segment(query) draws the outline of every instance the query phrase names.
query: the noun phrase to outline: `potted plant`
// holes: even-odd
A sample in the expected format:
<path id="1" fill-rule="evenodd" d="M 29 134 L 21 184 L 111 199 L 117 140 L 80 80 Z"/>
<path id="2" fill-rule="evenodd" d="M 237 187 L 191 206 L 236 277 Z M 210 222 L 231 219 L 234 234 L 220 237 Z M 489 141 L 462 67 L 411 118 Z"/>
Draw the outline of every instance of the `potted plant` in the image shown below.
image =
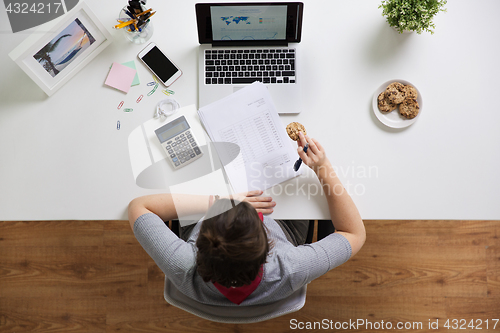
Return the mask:
<path id="1" fill-rule="evenodd" d="M 436 14 L 441 11 L 447 11 L 444 7 L 448 0 L 382 0 L 382 4 L 378 7 L 383 9 L 382 15 L 386 17 L 389 24 L 391 26 L 400 33 L 408 31 L 415 31 L 420 34 L 424 31 L 430 32 L 432 35 L 435 27 L 432 21 Z"/>

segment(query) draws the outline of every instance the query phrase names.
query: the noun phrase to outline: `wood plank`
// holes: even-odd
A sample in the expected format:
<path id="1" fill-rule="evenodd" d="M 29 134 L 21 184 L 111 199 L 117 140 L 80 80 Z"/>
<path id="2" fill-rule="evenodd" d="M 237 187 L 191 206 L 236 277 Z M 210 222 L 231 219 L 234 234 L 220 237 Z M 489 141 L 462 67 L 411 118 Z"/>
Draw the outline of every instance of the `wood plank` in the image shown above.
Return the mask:
<path id="1" fill-rule="evenodd" d="M 487 293 L 488 297 L 499 298 L 500 296 L 500 244 L 488 247 L 486 250 L 487 256 L 487 282 L 488 288 Z M 500 311 L 497 312 L 500 314 Z"/>
<path id="2" fill-rule="evenodd" d="M 106 246 L 104 259 L 106 263 L 106 274 L 105 279 L 97 282 L 106 287 L 106 296 L 117 295 L 140 295 L 147 293 L 148 283 L 148 263 L 152 261 L 145 251 L 138 245 L 121 246 L 117 247 L 111 246 Z"/>
<path id="3" fill-rule="evenodd" d="M 416 295 L 424 297 L 443 296 L 486 296 L 487 290 L 486 253 L 485 248 L 480 246 L 464 247 L 452 246 L 454 247 L 398 246 L 387 244 L 383 246 L 372 245 L 369 239 L 359 253 L 348 262 L 329 272 L 315 281 L 318 286 L 318 293 L 310 295 L 318 296 L 322 295 L 333 296 L 384 296 L 387 292 L 396 293 L 401 296 Z"/>
<path id="4" fill-rule="evenodd" d="M 105 332 L 106 328 L 106 298 L 85 297 L 75 298 L 69 297 L 16 297 L 2 298 L 0 305 L 0 331 L 5 332 L 29 332 L 33 331 L 40 332 Z"/>
<path id="5" fill-rule="evenodd" d="M 106 221 L 103 226 L 104 226 L 103 238 L 103 242 L 105 246 L 114 246 L 114 247 L 126 245 L 135 245 L 140 247 L 139 243 L 135 237 L 131 228 L 129 221 Z"/>
<path id="6" fill-rule="evenodd" d="M 0 288 L 0 297 L 26 297 L 30 296 L 43 297 L 65 297 L 83 295 L 106 296 L 116 293 L 128 293 L 137 294 L 142 292 L 139 287 L 147 288 L 147 262 L 149 258 L 142 248 L 138 246 L 104 247 L 80 247 L 14 247 L 2 249 L 2 258 L 0 258 L 0 278 L 2 282 L 2 288 Z"/>
<path id="7" fill-rule="evenodd" d="M 0 247 L 32 246 L 34 247 L 63 246 L 73 247 L 78 246 L 101 246 L 104 228 L 103 224 L 97 221 L 8 221 L 0 223 Z"/>
<path id="8" fill-rule="evenodd" d="M 2 256 L 0 260 L 0 278 L 2 286 L 0 290 L 0 297 L 73 297 L 77 295 L 87 295 L 91 292 L 103 293 L 98 284 L 92 282 L 104 278 L 106 274 L 106 264 L 102 259 L 102 253 L 99 247 L 87 247 L 79 246 L 77 247 L 12 247 L 2 248 Z"/>
<path id="9" fill-rule="evenodd" d="M 454 298 L 446 298 L 446 315 L 445 319 L 464 319 L 468 322 L 472 319 L 480 319 L 484 321 L 489 318 L 491 324 L 492 319 L 500 319 L 500 299 L 496 297 L 458 297 Z M 499 321 L 495 331 L 500 330 L 500 321 Z M 486 329 L 485 325 L 483 325 L 483 329 Z M 470 331 L 472 329 L 466 328 Z"/>
<path id="10" fill-rule="evenodd" d="M 367 232 L 367 242 L 377 246 L 384 246 L 389 243 L 393 245 L 429 246 L 438 247 L 475 245 L 480 246 L 488 246 L 498 244 L 498 238 L 500 235 L 500 223 L 497 221 L 444 221 L 410 220 L 398 221 L 386 220 L 380 221 L 369 220 L 364 221 Z"/>

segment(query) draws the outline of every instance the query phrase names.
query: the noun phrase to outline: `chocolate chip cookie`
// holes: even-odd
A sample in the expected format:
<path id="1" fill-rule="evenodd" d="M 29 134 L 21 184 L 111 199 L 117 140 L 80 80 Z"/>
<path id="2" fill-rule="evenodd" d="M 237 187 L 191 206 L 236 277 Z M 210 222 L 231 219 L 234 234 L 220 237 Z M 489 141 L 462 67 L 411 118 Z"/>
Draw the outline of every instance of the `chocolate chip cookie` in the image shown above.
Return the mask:
<path id="1" fill-rule="evenodd" d="M 381 92 L 383 93 L 380 93 L 377 99 L 378 101 L 378 107 L 380 111 L 384 113 L 388 113 L 396 109 L 398 105 L 394 104 L 388 100 L 385 95 L 385 91 Z"/>
<path id="2" fill-rule="evenodd" d="M 416 99 L 407 98 L 401 104 L 399 108 L 400 115 L 408 119 L 412 119 L 416 117 L 418 115 L 419 111 L 419 105 Z"/>
<path id="3" fill-rule="evenodd" d="M 405 98 L 417 99 L 418 95 L 417 91 L 413 86 L 409 85 L 405 85 L 403 88 L 403 90 L 405 94 Z"/>
<path id="4" fill-rule="evenodd" d="M 297 141 L 299 140 L 299 132 L 303 132 L 304 135 L 308 134 L 307 133 L 304 126 L 301 124 L 297 122 L 293 122 L 289 124 L 288 124 L 286 128 L 287 133 L 292 140 Z"/>
<path id="5" fill-rule="evenodd" d="M 393 104 L 398 104 L 402 103 L 405 99 L 404 85 L 398 82 L 393 82 L 386 88 L 385 93 L 386 98 Z"/>

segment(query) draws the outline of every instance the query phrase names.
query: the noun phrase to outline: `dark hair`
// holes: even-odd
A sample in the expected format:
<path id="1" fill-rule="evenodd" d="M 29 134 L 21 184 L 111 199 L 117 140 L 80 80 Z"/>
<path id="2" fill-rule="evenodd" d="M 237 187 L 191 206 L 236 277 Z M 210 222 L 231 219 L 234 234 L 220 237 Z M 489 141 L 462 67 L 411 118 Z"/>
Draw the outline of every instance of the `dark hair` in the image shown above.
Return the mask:
<path id="1" fill-rule="evenodd" d="M 196 245 L 198 249 L 196 261 L 198 272 L 205 282 L 211 281 L 216 282 L 225 287 L 238 287 L 249 284 L 256 278 L 262 264 L 266 263 L 266 258 L 271 247 L 268 241 L 266 229 L 261 221 L 255 208 L 246 202 L 238 202 L 227 199 L 220 199 L 207 211 L 207 216 L 213 216 L 205 219 L 202 223 Z"/>

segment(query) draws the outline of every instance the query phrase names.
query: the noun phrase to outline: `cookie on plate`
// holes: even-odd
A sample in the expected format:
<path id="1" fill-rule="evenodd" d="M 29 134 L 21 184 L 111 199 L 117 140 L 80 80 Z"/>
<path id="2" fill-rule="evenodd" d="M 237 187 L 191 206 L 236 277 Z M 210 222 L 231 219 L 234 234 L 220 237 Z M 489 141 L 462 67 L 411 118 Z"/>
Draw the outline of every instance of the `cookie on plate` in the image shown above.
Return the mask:
<path id="1" fill-rule="evenodd" d="M 404 85 L 398 82 L 393 82 L 386 88 L 385 93 L 386 98 L 393 104 L 398 104 L 402 103 L 405 99 L 405 92 L 403 91 Z"/>
<path id="2" fill-rule="evenodd" d="M 417 91 L 413 86 L 409 85 L 405 85 L 403 88 L 403 90 L 405 94 L 405 98 L 417 99 L 418 95 Z"/>
<path id="3" fill-rule="evenodd" d="M 304 135 L 308 134 L 307 133 L 304 126 L 301 124 L 297 122 L 293 122 L 289 124 L 288 124 L 286 128 L 287 133 L 292 140 L 297 141 L 299 140 L 299 132 L 303 132 Z"/>
<path id="4" fill-rule="evenodd" d="M 416 99 L 407 98 L 401 104 L 399 108 L 400 115 L 408 119 L 412 119 L 416 117 L 418 115 L 419 111 L 419 105 Z"/>
<path id="5" fill-rule="evenodd" d="M 381 92 L 383 93 L 380 93 L 377 99 L 378 101 L 378 107 L 380 111 L 384 113 L 388 113 L 396 109 L 398 105 L 391 103 L 385 95 L 385 91 Z"/>

